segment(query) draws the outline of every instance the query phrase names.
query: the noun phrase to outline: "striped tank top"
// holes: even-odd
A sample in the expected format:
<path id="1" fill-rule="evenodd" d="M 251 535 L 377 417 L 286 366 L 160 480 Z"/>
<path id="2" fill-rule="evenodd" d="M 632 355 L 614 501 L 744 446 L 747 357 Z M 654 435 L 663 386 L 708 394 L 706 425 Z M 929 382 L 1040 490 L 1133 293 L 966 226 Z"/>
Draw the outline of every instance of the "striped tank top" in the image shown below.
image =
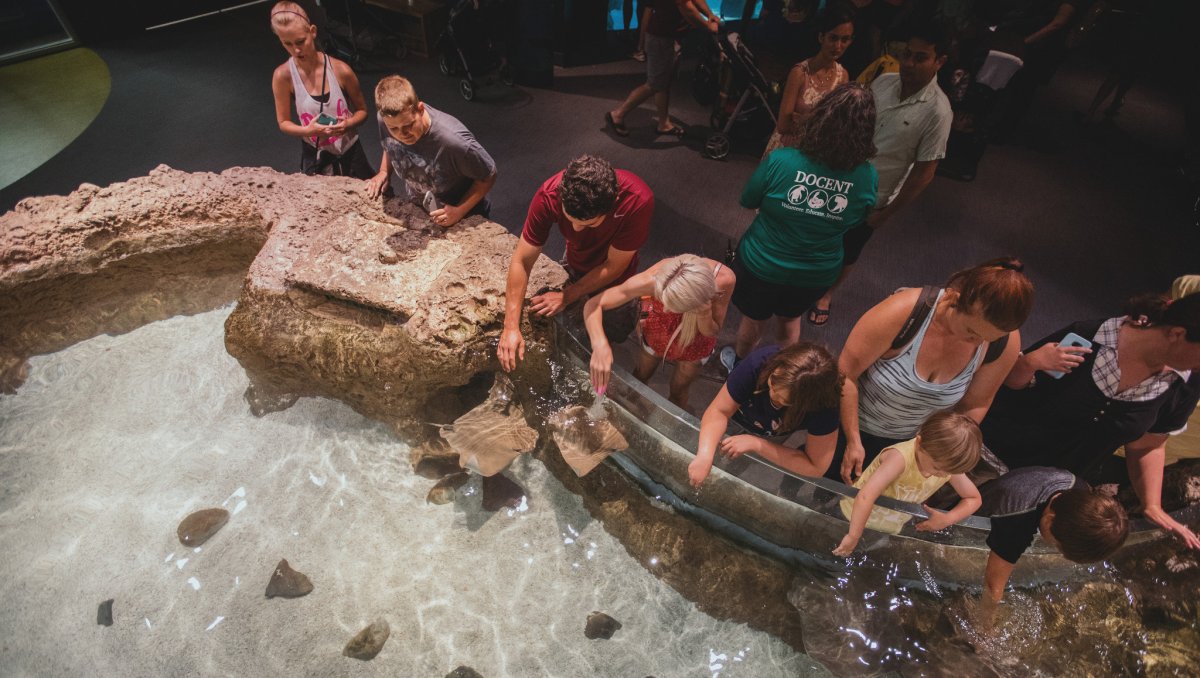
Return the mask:
<path id="1" fill-rule="evenodd" d="M 931 383 L 919 377 L 916 371 L 916 361 L 928 328 L 937 310 L 927 315 L 916 337 L 895 357 L 875 361 L 858 379 L 859 399 L 859 425 L 861 430 L 872 435 L 886 438 L 903 439 L 914 437 L 921 423 L 932 413 L 953 407 L 961 400 L 984 357 L 987 344 L 982 343 L 964 369 L 949 382 L 942 384 Z M 938 295 L 934 308 L 944 294 L 943 289 Z"/>

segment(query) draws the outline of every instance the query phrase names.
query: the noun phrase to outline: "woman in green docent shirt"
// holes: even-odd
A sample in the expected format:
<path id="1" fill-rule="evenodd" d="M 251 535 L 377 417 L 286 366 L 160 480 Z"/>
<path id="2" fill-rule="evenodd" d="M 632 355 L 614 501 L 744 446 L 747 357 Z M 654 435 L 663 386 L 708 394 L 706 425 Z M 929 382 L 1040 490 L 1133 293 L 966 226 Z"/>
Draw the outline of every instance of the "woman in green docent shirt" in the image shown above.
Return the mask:
<path id="1" fill-rule="evenodd" d="M 800 335 L 800 317 L 837 278 L 843 262 L 843 233 L 864 221 L 876 198 L 877 172 L 867 161 L 876 152 L 872 142 L 876 110 L 870 90 L 851 82 L 838 87 L 818 103 L 802 129 L 797 146 L 777 149 L 764 159 L 746 185 L 740 200 L 741 206 L 759 211 L 739 244 L 733 268 L 739 280 L 731 301 L 743 315 L 734 347 L 725 347 L 720 358 L 728 369 L 751 352 L 759 340 L 763 324 L 773 316 L 779 316 L 779 343 L 784 346 L 797 342 Z"/>

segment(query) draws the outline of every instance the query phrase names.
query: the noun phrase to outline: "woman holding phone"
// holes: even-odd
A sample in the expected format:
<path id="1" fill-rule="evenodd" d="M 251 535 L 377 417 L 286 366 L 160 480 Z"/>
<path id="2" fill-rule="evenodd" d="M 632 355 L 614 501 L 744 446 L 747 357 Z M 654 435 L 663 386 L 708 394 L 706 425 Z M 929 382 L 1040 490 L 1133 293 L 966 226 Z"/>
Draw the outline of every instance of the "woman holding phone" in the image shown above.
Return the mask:
<path id="1" fill-rule="evenodd" d="M 357 77 L 347 64 L 318 50 L 316 46 L 317 29 L 301 6 L 293 2 L 277 2 L 271 10 L 271 28 L 291 58 L 274 70 L 272 84 L 277 122 L 282 133 L 302 138 L 301 169 L 305 175 L 328 174 L 368 179 L 375 175 L 355 131 L 367 119 L 366 106 Z M 299 124 L 293 121 L 291 110 L 293 100 Z"/>
<path id="2" fill-rule="evenodd" d="M 1142 295 L 1129 301 L 1125 316 L 1075 323 L 1036 342 L 1018 358 L 982 424 L 985 443 L 1008 467 L 1049 466 L 1065 469 L 1090 482 L 1096 482 L 1105 463 L 1123 444 L 1131 483 L 1142 502 L 1145 517 L 1184 540 L 1192 548 L 1200 549 L 1200 540 L 1190 529 L 1171 518 L 1161 507 L 1161 490 L 1167 438 L 1185 427 L 1200 398 L 1200 293 L 1172 301 L 1161 295 Z"/>

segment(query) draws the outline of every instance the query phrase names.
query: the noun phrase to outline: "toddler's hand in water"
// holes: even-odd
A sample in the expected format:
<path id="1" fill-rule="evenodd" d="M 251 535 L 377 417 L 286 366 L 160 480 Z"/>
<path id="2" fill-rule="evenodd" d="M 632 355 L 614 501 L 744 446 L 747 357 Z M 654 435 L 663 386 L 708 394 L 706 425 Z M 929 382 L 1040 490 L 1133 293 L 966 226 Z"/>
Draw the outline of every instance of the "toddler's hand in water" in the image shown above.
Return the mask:
<path id="1" fill-rule="evenodd" d="M 852 554 L 860 538 L 855 537 L 850 534 L 847 534 L 833 551 L 833 555 L 841 557 L 848 557 Z"/>

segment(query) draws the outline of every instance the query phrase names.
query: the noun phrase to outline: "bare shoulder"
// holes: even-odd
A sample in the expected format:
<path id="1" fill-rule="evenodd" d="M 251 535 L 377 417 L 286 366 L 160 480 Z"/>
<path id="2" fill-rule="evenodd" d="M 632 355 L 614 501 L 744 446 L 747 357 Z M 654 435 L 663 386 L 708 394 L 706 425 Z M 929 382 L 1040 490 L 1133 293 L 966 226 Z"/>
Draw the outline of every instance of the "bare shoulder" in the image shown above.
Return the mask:
<path id="1" fill-rule="evenodd" d="M 290 62 L 285 61 L 274 70 L 272 77 L 273 84 L 286 84 L 289 89 L 291 88 L 291 77 L 289 65 Z"/>
<path id="2" fill-rule="evenodd" d="M 878 303 L 863 316 L 863 320 L 869 319 L 874 325 L 898 329 L 905 321 L 911 313 L 921 294 L 921 288 L 904 288 L 894 293 Z"/>

